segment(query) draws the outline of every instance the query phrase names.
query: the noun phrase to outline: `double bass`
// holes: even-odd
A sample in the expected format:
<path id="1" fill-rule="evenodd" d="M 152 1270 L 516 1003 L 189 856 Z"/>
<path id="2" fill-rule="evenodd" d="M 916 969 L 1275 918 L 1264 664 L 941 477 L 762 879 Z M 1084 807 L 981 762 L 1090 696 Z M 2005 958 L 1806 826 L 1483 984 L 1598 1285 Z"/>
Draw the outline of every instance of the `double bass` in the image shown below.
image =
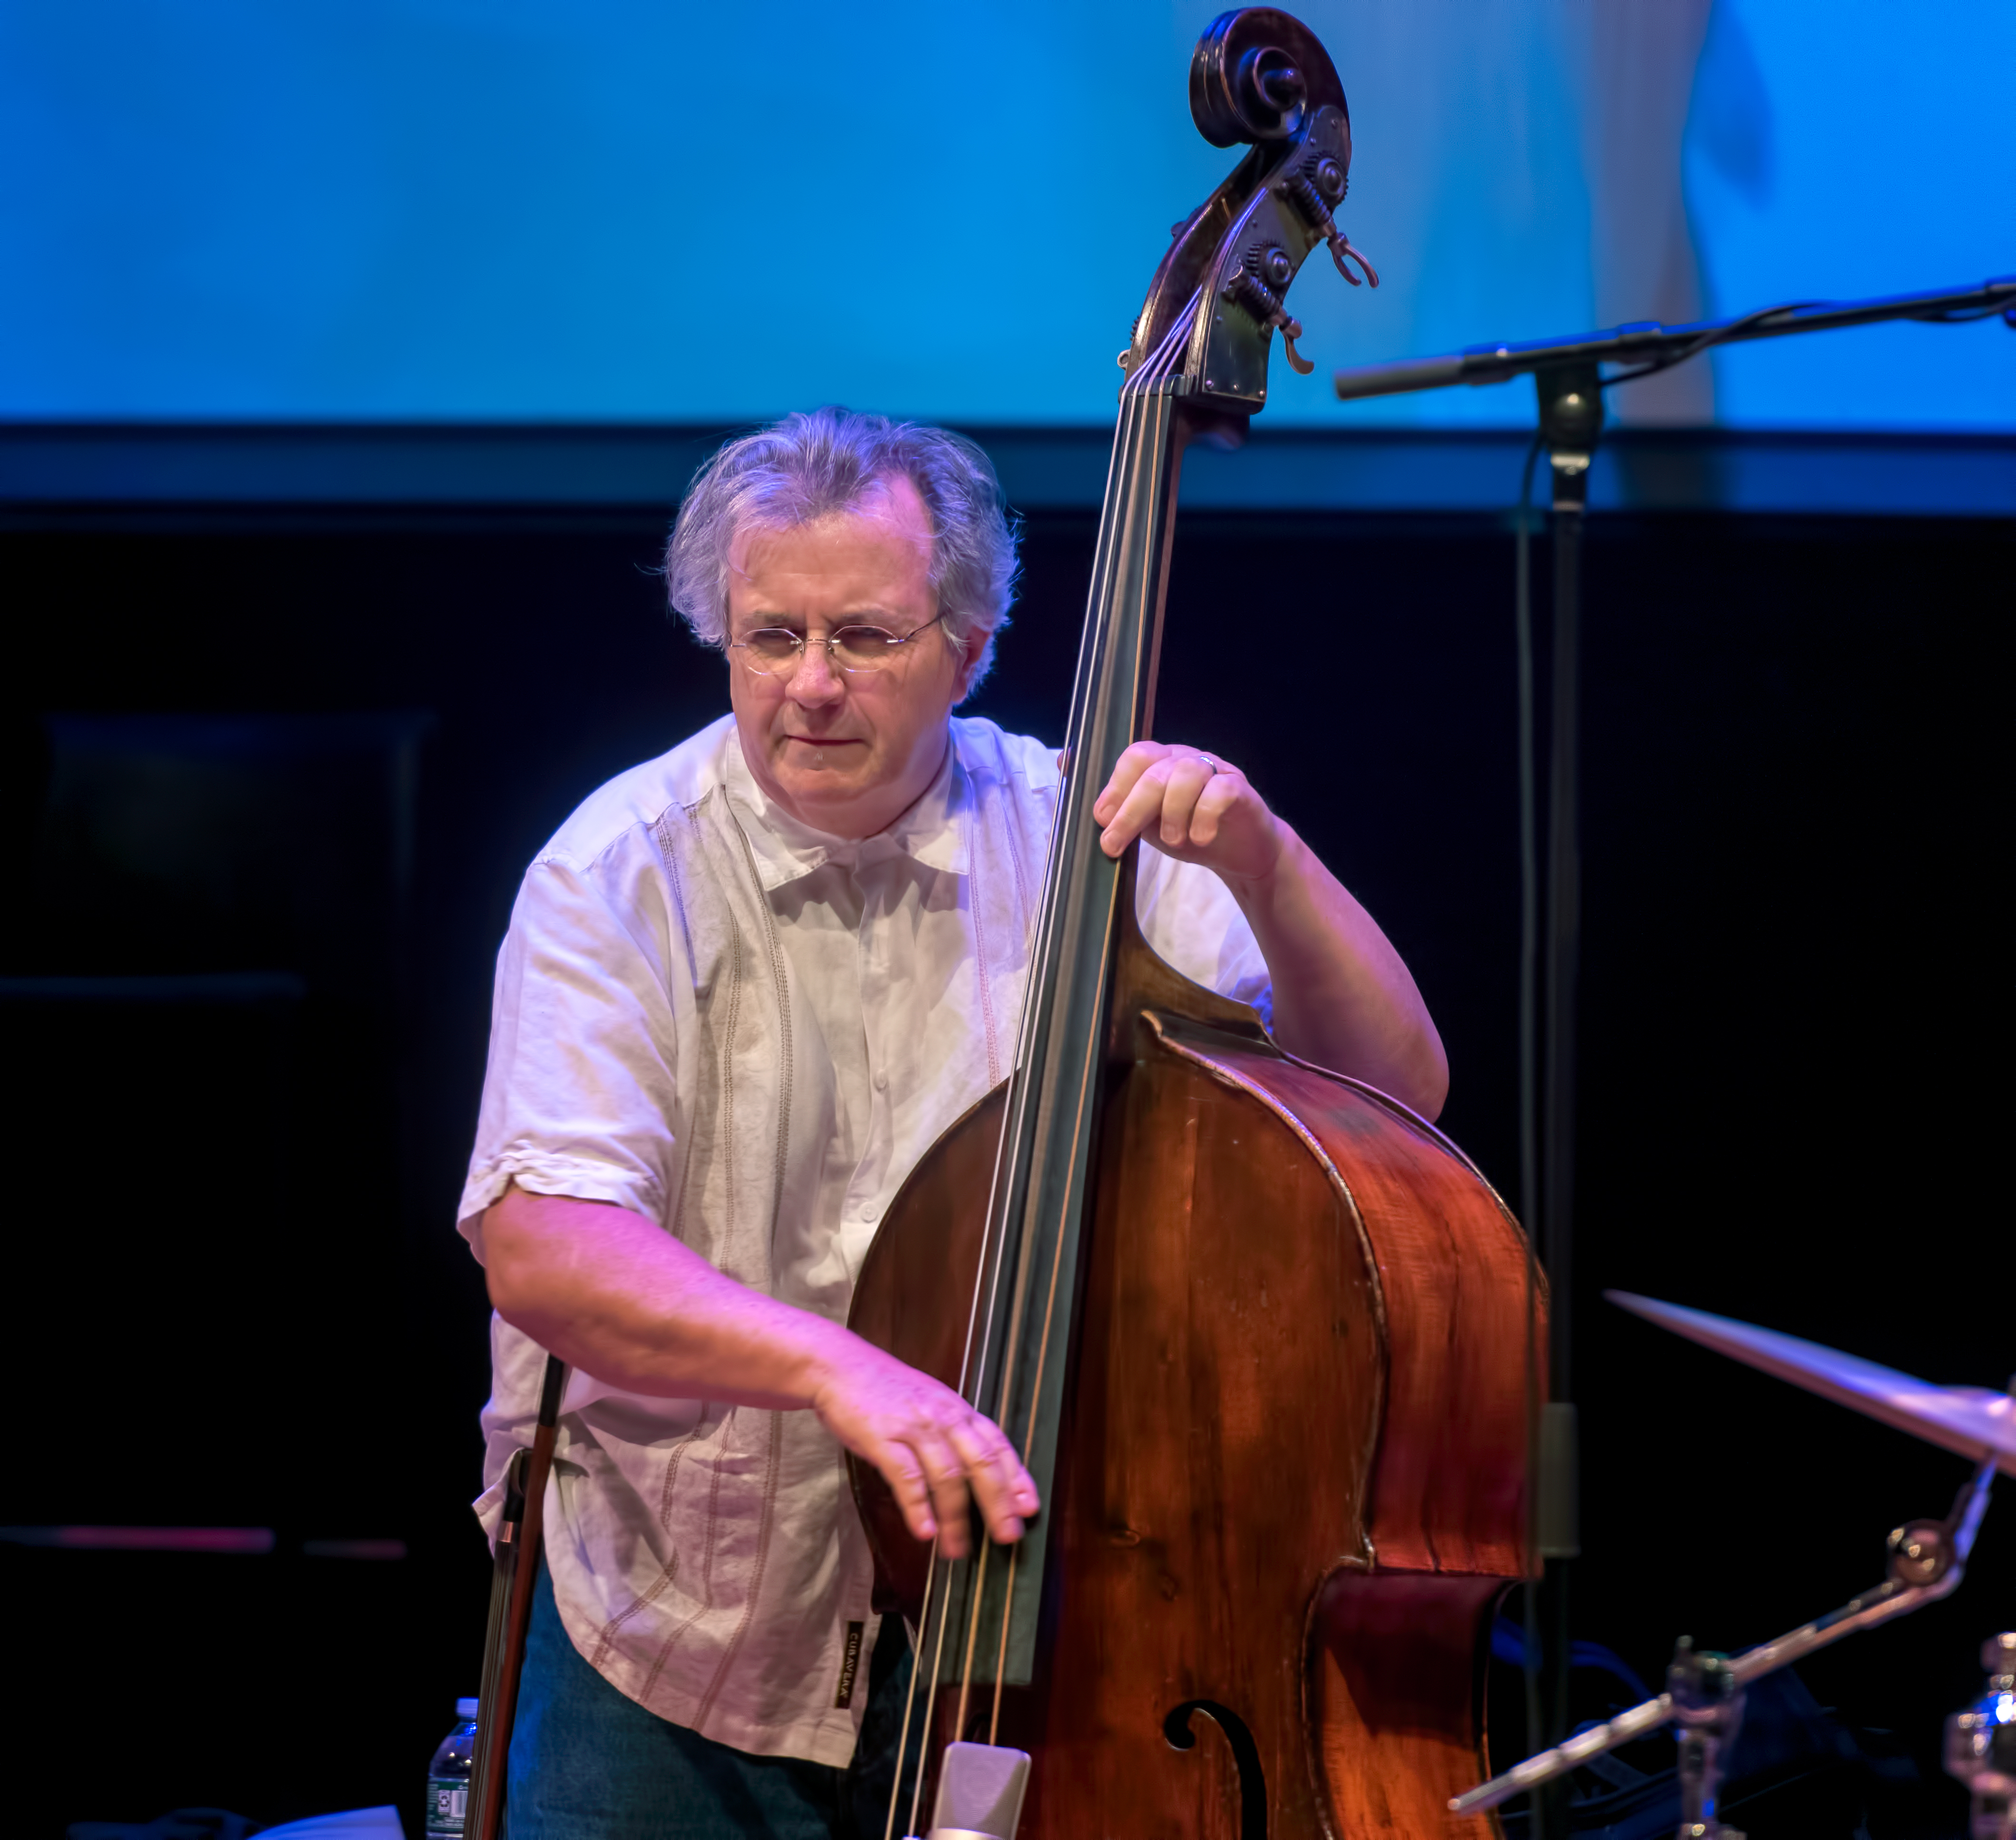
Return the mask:
<path id="1" fill-rule="evenodd" d="M 1481 1680 L 1496 1603 L 1530 1568 L 1525 1500 L 1535 1278 L 1520 1228 L 1478 1169 L 1448 1138 L 1388 1096 L 1283 1051 L 1252 1009 L 1189 982 L 1149 949 L 1134 916 L 1135 850 L 1108 860 L 1092 808 L 1124 749 L 1149 734 L 1182 454 L 1192 439 L 1235 440 L 1264 403 L 1273 333 L 1302 369 L 1285 293 L 1305 257 L 1327 246 L 1347 280 L 1362 259 L 1337 225 L 1352 151 L 1345 97 L 1328 54 L 1301 23 L 1272 8 L 1226 13 L 1204 34 L 1190 70 L 1192 114 L 1207 140 L 1250 150 L 1176 232 L 1132 331 L 1067 733 L 1064 777 L 1013 1075 L 947 1131 L 902 1188 L 863 1263 L 849 1319 L 855 1332 L 959 1391 L 1013 1441 L 1044 1502 L 1022 1541 L 950 1562 L 913 1539 L 874 1470 L 850 1458 L 851 1485 L 880 1570 L 917 1644 L 903 1741 L 918 1782 L 887 1810 L 888 1835 L 920 1834 L 956 1746 L 976 1747 L 984 1814 L 940 1811 L 941 1831 L 1018 1831 L 1028 1840 L 1135 1835 L 1288 1840 L 1480 1832 L 1448 1813 L 1448 1798 L 1486 1774 Z"/>

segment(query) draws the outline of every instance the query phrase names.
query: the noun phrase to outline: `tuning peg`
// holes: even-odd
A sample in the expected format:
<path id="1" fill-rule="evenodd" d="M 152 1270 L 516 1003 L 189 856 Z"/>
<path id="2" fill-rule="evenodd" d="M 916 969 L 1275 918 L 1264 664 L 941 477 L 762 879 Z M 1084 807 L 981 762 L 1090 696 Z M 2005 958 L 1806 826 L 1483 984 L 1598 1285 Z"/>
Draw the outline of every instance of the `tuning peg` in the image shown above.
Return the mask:
<path id="1" fill-rule="evenodd" d="M 1305 334 L 1301 323 L 1287 313 L 1283 299 L 1255 270 L 1265 272 L 1284 283 L 1294 273 L 1283 251 L 1274 247 L 1249 254 L 1245 265 L 1231 273 L 1224 290 L 1225 297 L 1240 304 L 1264 326 L 1280 329 L 1289 364 L 1300 375 L 1309 375 L 1315 369 L 1312 362 L 1302 358 L 1294 343 Z"/>
<path id="2" fill-rule="evenodd" d="M 1315 368 L 1312 362 L 1302 358 L 1294 341 L 1305 335 L 1301 322 L 1287 314 L 1283 298 L 1255 271 L 1258 268 L 1278 275 L 1283 283 L 1293 274 L 1283 251 L 1272 248 L 1248 256 L 1249 266 L 1244 266 L 1231 273 L 1224 290 L 1225 297 L 1240 304 L 1264 326 L 1280 329 L 1289 363 L 1298 375 L 1310 375 Z"/>
<path id="3" fill-rule="evenodd" d="M 1328 244 L 1335 265 L 1345 280 L 1355 288 L 1367 280 L 1375 290 L 1380 284 L 1379 276 L 1367 257 L 1350 242 L 1332 215 L 1330 203 L 1341 198 L 1345 188 L 1344 176 L 1334 160 L 1319 159 L 1308 171 L 1290 172 L 1276 182 L 1276 190 Z M 1355 260 L 1364 270 L 1363 279 L 1348 265 L 1347 257 Z"/>
<path id="4" fill-rule="evenodd" d="M 1375 290 L 1381 285 L 1379 275 L 1364 253 L 1351 243 L 1346 235 L 1333 224 L 1329 247 L 1337 270 L 1345 280 L 1354 286 L 1361 285 L 1361 279 L 1347 265 L 1347 257 L 1354 259 L 1365 270 L 1365 278 Z"/>

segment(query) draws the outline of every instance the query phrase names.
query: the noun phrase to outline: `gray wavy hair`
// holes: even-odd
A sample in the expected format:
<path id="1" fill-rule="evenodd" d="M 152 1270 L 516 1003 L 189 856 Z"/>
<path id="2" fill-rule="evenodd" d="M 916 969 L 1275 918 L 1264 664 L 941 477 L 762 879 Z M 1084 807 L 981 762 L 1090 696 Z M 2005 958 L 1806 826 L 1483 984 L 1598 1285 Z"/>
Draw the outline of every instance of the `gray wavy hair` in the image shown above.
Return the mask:
<path id="1" fill-rule="evenodd" d="M 970 688 L 977 686 L 992 664 L 995 636 L 1007 623 L 1017 578 L 1019 522 L 1007 510 L 996 474 L 984 452 L 971 441 L 942 430 L 830 407 L 787 416 L 771 427 L 727 442 L 697 472 L 682 503 L 668 542 L 664 567 L 670 603 L 701 642 L 720 650 L 726 644 L 729 560 L 732 543 L 743 529 L 786 529 L 857 506 L 880 482 L 899 475 L 912 481 L 931 520 L 934 537 L 929 576 L 944 616 L 940 627 L 949 644 L 961 649 L 976 631 L 988 637 Z"/>

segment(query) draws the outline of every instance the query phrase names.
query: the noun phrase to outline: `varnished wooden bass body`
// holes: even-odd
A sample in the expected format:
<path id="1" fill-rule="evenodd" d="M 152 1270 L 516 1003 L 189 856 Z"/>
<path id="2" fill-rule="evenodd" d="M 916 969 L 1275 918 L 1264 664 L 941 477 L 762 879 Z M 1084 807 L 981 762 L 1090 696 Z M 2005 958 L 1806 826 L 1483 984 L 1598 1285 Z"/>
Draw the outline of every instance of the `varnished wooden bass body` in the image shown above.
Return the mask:
<path id="1" fill-rule="evenodd" d="M 1287 1057 L 1266 1039 L 1255 1013 L 1180 978 L 1129 929 L 1121 945 L 1110 1097 L 1053 1517 L 1042 1678 L 1009 1697 L 1000 1736 L 1036 1759 L 1022 1832 L 1031 1840 L 1090 1836 L 1424 1836 L 1488 1832 L 1447 1814 L 1446 1799 L 1486 1777 L 1480 1669 L 1496 1600 L 1525 1571 L 1525 1245 L 1499 1198 L 1448 1139 L 1380 1093 Z M 970 1111 L 913 1172 L 869 1252 L 850 1319 L 855 1331 L 952 1385 L 959 1381 L 966 1317 L 944 1304 L 973 1290 L 1006 1087 Z M 878 1555 L 914 1623 L 923 1596 L 926 1558 L 873 1471 L 855 1466 L 857 1496 Z"/>

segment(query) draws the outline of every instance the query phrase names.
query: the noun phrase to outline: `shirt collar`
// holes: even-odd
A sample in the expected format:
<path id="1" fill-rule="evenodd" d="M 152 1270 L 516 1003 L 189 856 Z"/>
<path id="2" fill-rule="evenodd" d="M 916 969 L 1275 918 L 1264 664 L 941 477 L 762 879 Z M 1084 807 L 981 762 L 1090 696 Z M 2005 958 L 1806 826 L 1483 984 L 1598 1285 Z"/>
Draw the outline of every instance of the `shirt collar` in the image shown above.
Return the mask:
<path id="1" fill-rule="evenodd" d="M 919 799 L 885 830 L 862 841 L 844 839 L 815 830 L 797 819 L 766 795 L 747 765 L 737 729 L 731 725 L 722 767 L 727 794 L 751 846 L 758 879 L 767 893 L 835 860 L 851 867 L 874 864 L 902 853 L 935 870 L 963 875 L 969 869 L 968 828 L 971 803 L 970 780 L 959 758 L 956 738 L 949 733 L 945 757 L 935 778 Z"/>

